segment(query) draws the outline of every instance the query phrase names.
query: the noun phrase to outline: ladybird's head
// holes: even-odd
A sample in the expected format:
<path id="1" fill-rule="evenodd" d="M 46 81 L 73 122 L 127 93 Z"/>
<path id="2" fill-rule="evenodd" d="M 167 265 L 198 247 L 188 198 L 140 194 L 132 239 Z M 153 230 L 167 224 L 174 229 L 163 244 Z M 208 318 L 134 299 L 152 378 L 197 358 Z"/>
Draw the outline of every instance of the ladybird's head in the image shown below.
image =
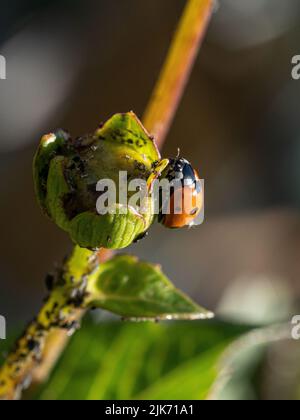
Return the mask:
<path id="1" fill-rule="evenodd" d="M 193 226 L 203 207 L 203 190 L 201 181 L 197 172 L 187 160 L 178 156 L 176 159 L 171 159 L 162 176 L 170 182 L 171 186 L 170 195 L 168 196 L 168 200 L 163 200 L 159 217 L 159 221 L 166 227 L 171 228 L 181 228 L 187 226 Z"/>

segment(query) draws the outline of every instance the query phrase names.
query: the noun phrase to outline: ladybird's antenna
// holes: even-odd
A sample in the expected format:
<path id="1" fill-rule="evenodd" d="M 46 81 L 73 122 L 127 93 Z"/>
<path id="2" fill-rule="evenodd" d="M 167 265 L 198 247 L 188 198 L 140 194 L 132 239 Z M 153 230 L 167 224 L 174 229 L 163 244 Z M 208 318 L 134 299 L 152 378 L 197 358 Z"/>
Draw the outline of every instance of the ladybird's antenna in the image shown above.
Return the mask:
<path id="1" fill-rule="evenodd" d="M 181 149 L 179 147 L 178 149 L 176 159 L 178 159 L 179 158 L 181 153 Z"/>

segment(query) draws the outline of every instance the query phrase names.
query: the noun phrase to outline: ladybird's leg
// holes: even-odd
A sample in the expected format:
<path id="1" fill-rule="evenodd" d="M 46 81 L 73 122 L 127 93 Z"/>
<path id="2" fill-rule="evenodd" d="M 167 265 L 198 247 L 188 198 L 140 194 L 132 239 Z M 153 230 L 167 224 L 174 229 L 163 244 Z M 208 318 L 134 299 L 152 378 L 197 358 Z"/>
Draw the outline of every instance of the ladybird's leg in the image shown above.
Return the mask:
<path id="1" fill-rule="evenodd" d="M 161 177 L 161 175 L 165 169 L 166 169 L 170 162 L 170 160 L 168 159 L 163 159 L 156 165 L 153 171 L 149 177 L 147 181 L 148 192 L 149 190 L 150 194 L 153 190 L 153 185 L 156 180 Z"/>

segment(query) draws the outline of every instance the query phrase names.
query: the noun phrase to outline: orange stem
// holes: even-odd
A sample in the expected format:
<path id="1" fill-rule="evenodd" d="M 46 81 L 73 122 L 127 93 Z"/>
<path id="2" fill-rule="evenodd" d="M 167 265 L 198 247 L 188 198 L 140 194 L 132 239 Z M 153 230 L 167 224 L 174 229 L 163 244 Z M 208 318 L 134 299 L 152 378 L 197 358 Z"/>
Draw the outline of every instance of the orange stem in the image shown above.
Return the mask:
<path id="1" fill-rule="evenodd" d="M 160 149 L 161 148 L 171 125 L 181 99 L 188 81 L 199 49 L 204 36 L 213 11 L 214 4 L 214 0 L 189 0 L 186 6 L 183 16 L 176 32 L 166 61 L 163 67 L 158 81 L 143 118 L 143 122 L 148 131 L 153 134 Z"/>

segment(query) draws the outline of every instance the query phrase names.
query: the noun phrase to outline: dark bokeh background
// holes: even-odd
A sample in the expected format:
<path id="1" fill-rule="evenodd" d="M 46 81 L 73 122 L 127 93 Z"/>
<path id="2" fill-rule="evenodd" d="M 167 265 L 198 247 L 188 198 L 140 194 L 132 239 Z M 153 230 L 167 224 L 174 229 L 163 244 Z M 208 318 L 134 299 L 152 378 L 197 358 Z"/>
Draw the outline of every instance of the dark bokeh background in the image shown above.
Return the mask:
<path id="1" fill-rule="evenodd" d="M 168 231 L 157 225 L 148 239 L 133 247 L 130 251 L 151 261 L 161 263 L 172 280 L 200 303 L 213 310 L 246 316 L 261 320 L 287 316 L 300 294 L 300 213 L 300 122 L 299 105 L 300 83 L 291 79 L 291 57 L 300 53 L 300 5 L 298 0 L 221 0 L 164 149 L 164 156 L 175 156 L 178 148 L 199 170 L 206 183 L 206 222 L 194 230 Z M 0 30 L 0 53 L 7 58 L 7 81 L 0 80 L 0 210 L 1 230 L 0 253 L 0 313 L 7 316 L 9 325 L 24 323 L 37 309 L 44 294 L 43 277 L 72 248 L 68 238 L 41 214 L 34 198 L 31 171 L 32 158 L 40 136 L 58 127 L 63 127 L 76 136 L 92 131 L 98 124 L 116 112 L 134 110 L 138 115 L 142 115 L 166 53 L 185 0 L 91 0 L 29 1 L 11 0 L 1 3 Z"/>

